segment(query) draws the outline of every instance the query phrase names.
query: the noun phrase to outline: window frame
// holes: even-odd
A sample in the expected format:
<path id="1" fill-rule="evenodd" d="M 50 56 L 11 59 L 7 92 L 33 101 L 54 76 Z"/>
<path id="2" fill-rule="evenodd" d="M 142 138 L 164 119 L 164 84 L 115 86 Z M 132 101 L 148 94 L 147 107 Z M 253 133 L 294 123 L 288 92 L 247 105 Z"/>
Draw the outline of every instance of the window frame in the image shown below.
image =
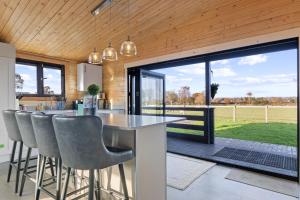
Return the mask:
<path id="1" fill-rule="evenodd" d="M 22 94 L 23 97 L 65 97 L 65 66 L 63 65 L 45 62 L 40 61 L 28 60 L 29 59 L 16 58 L 16 64 L 22 64 L 26 65 L 30 64 L 36 66 L 37 72 L 36 78 L 37 80 L 37 94 Z M 50 95 L 52 94 L 44 94 L 44 75 L 43 70 L 44 68 L 55 69 L 61 70 L 61 93 L 60 95 L 56 94 Z"/>

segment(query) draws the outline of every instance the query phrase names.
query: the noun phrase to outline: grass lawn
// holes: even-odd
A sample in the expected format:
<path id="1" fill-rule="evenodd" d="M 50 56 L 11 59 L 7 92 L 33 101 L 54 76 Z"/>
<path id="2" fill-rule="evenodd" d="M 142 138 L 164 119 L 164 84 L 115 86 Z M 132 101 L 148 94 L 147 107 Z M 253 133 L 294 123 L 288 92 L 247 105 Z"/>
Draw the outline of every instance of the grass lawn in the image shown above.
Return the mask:
<path id="1" fill-rule="evenodd" d="M 220 137 L 238 139 L 252 141 L 256 141 L 266 143 L 279 144 L 291 146 L 297 146 L 297 125 L 294 123 L 278 123 L 274 122 L 270 123 L 236 123 L 225 121 L 217 120 L 215 124 L 215 136 Z M 204 134 L 200 131 L 180 129 L 178 128 L 168 128 L 168 132 L 169 131 L 185 134 L 190 134 L 201 135 Z"/>
<path id="2" fill-rule="evenodd" d="M 294 123 L 281 123 L 277 122 L 265 123 L 236 123 L 217 120 L 215 128 L 215 134 L 217 137 L 221 137 L 238 139 L 245 140 L 262 142 L 266 143 L 279 144 L 291 146 L 297 146 L 297 125 Z"/>

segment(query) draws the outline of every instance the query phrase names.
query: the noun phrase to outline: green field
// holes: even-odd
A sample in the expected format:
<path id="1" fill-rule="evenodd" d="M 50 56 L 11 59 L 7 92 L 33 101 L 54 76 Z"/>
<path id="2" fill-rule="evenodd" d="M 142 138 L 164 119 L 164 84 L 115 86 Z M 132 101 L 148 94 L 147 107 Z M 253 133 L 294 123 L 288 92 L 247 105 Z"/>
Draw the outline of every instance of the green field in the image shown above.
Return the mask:
<path id="1" fill-rule="evenodd" d="M 220 108 L 215 108 L 215 136 L 220 137 L 231 138 L 245 140 L 262 142 L 266 143 L 279 144 L 291 146 L 297 146 L 297 112 L 296 108 L 276 108 L 272 107 L 268 108 L 268 123 L 265 123 L 265 108 L 242 108 L 238 107 L 236 111 L 236 122 L 233 122 L 233 111 L 232 107 Z M 190 134 L 199 135 L 204 134 L 200 131 L 190 130 L 175 128 L 168 128 L 169 131 L 185 134 Z M 202 115 L 202 112 L 187 111 L 179 113 L 183 115 Z M 201 125 L 202 122 L 194 121 L 187 121 L 187 123 L 192 124 Z M 179 114 L 178 110 L 176 113 L 173 111 L 168 113 Z"/>

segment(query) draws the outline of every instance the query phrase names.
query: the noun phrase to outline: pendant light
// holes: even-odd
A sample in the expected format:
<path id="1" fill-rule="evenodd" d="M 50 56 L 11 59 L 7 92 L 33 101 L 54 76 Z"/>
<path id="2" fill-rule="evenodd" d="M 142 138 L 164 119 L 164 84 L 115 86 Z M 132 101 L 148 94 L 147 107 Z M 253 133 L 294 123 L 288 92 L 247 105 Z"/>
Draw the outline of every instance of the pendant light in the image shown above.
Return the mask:
<path id="1" fill-rule="evenodd" d="M 108 47 L 103 50 L 102 59 L 108 61 L 117 61 L 118 59 L 117 51 L 113 48 L 111 43 L 110 41 Z M 111 22 L 111 14 L 112 4 L 112 0 L 110 0 L 110 28 L 112 33 Z"/>
<path id="2" fill-rule="evenodd" d="M 130 13 L 129 9 L 130 5 L 130 0 L 128 0 L 128 11 L 127 15 L 128 19 L 128 36 L 127 40 L 122 43 L 121 46 L 120 50 L 120 54 L 126 56 L 136 56 L 137 54 L 137 48 L 134 42 L 130 40 L 130 33 L 129 35 L 130 29 Z"/>
<path id="3" fill-rule="evenodd" d="M 90 53 L 88 59 L 88 63 L 93 64 L 100 64 L 102 63 L 101 56 L 99 52 L 98 53 L 95 47 L 94 50 L 94 51 Z"/>
<path id="4" fill-rule="evenodd" d="M 100 52 L 99 53 L 95 47 L 93 51 L 93 52 L 90 53 L 88 59 L 88 63 L 93 64 L 101 64 L 102 62 L 102 61 L 101 57 Z M 96 17 L 94 21 L 95 23 L 94 23 L 95 25 L 95 35 L 96 37 Z"/>

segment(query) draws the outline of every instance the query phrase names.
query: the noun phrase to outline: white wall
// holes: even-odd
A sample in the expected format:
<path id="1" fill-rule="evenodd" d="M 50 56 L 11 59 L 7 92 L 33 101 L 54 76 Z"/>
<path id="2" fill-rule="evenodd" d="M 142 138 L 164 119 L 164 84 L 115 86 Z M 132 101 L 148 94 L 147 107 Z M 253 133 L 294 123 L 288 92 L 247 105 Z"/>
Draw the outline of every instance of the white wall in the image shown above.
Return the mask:
<path id="1" fill-rule="evenodd" d="M 2 112 L 2 110 L 9 109 L 15 109 L 15 64 L 16 52 L 15 48 L 11 45 L 2 43 L 0 43 L 0 112 Z M 9 160 L 9 156 L 11 147 L 11 143 L 9 141 L 6 130 L 1 113 L 0 116 L 0 144 L 4 144 L 4 148 L 0 148 L 0 162 L 7 161 Z"/>

